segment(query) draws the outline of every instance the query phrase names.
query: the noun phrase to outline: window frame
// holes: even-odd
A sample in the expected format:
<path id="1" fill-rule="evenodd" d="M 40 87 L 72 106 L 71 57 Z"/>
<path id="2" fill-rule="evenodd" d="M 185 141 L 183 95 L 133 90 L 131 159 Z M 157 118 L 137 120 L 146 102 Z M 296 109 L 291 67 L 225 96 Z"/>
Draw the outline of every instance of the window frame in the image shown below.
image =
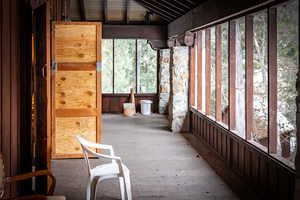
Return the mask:
<path id="1" fill-rule="evenodd" d="M 156 92 L 152 93 L 141 93 L 139 90 L 139 84 L 140 82 L 138 80 L 139 76 L 138 71 L 139 71 L 138 67 L 138 40 L 146 40 L 148 39 L 138 38 L 140 39 L 113 38 L 103 38 L 103 40 L 112 40 L 112 54 L 113 58 L 112 67 L 112 92 L 104 92 L 101 94 L 107 95 L 105 94 L 114 95 L 119 95 L 130 94 L 130 92 L 126 93 L 116 93 L 115 88 L 116 81 L 115 76 L 115 50 L 116 52 L 115 45 L 115 40 L 121 39 L 128 40 L 134 40 L 135 42 L 135 68 L 134 66 L 135 74 L 135 94 L 145 95 L 152 94 L 158 94 L 158 83 L 159 63 L 159 54 L 158 50 L 153 49 L 150 44 L 148 44 L 155 52 L 156 50 L 156 73 L 157 71 L 155 78 L 156 78 L 155 83 L 156 81 Z"/>
<path id="2" fill-rule="evenodd" d="M 255 146 L 291 168 L 296 167 L 290 162 L 286 162 L 285 159 L 277 155 L 278 151 L 277 147 L 278 143 L 277 139 L 279 133 L 277 129 L 277 111 L 278 95 L 277 86 L 278 82 L 277 75 L 278 66 L 277 61 L 277 8 L 285 3 L 272 5 L 260 10 L 214 23 L 195 30 L 195 44 L 193 48 L 197 48 L 193 56 L 198 57 L 192 59 L 198 61 L 194 64 L 197 73 L 195 80 L 192 84 L 197 85 L 196 91 L 192 92 L 196 95 L 197 104 L 193 103 L 191 107 L 222 126 L 222 127 Z M 268 98 L 268 113 L 267 126 L 268 130 L 267 147 L 260 144 L 252 139 L 254 113 L 253 104 L 254 98 L 254 93 L 253 89 L 254 85 L 254 54 L 253 50 L 254 46 L 254 24 L 253 15 L 266 9 L 267 17 L 267 72 L 268 80 L 267 84 Z M 236 125 L 236 93 L 235 89 L 236 83 L 236 20 L 245 16 L 245 137 L 240 136 L 235 129 Z M 222 41 L 222 34 L 220 34 L 218 27 L 224 23 L 227 23 L 229 27 L 228 30 L 228 83 L 229 121 L 228 125 L 223 123 L 220 117 L 221 110 L 220 101 L 222 83 L 220 81 L 222 74 L 222 69 L 220 70 L 222 64 L 218 58 L 222 53 L 219 46 Z M 211 72 L 210 68 L 212 59 L 211 56 L 211 28 L 215 26 L 216 34 L 216 59 L 216 69 L 215 73 L 216 77 L 216 116 L 212 116 L 210 111 L 211 105 Z M 202 73 L 205 72 L 205 84 L 202 80 Z M 205 36 L 205 46 L 203 46 L 203 33 Z M 205 103 L 203 101 L 202 95 L 205 95 Z M 204 47 L 205 55 L 203 55 L 203 49 Z M 205 63 L 201 62 L 205 58 Z M 205 92 L 202 90 L 205 86 Z"/>

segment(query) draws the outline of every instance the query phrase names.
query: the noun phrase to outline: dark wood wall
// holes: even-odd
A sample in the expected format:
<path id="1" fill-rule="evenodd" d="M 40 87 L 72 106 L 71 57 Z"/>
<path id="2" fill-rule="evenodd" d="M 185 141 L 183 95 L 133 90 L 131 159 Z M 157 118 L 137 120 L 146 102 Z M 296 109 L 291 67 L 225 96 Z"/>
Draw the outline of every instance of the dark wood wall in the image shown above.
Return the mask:
<path id="1" fill-rule="evenodd" d="M 244 182 L 245 180 L 247 186 L 254 190 L 259 199 L 280 199 L 284 200 L 293 199 L 294 195 L 295 180 L 296 174 L 295 170 L 294 170 L 280 162 L 258 148 L 229 131 L 225 129 L 214 121 L 192 108 L 191 113 L 191 126 L 192 134 L 202 143 L 206 144 L 206 146 L 216 153 L 215 155 L 222 160 L 227 167 L 240 177 Z"/>
<path id="2" fill-rule="evenodd" d="M 123 111 L 123 103 L 129 103 L 130 101 L 130 95 L 128 94 L 103 94 L 102 97 L 102 112 L 105 113 L 122 113 Z M 135 99 L 137 107 L 137 112 L 140 112 L 140 100 L 150 100 L 153 102 L 152 105 L 152 111 L 153 113 L 157 113 L 158 109 L 158 96 L 155 94 L 135 94 Z"/>
<path id="3" fill-rule="evenodd" d="M 26 98 L 27 97 L 24 93 L 28 87 L 30 92 L 30 64 L 30 49 L 23 51 L 31 42 L 31 24 L 30 7 L 22 0 L 4 0 L 0 2 L 0 151 L 4 156 L 5 170 L 7 177 L 31 169 L 30 146 L 30 142 L 28 143 L 27 135 L 30 128 L 30 117 L 26 122 L 23 120 L 26 115 Z M 15 193 L 19 189 L 15 186 L 7 186 L 7 193 Z M 29 85 L 25 85 L 28 79 L 23 77 L 28 75 L 28 68 L 29 70 Z M 31 114 L 27 112 L 27 118 Z M 27 104 L 30 109 L 31 104 Z"/>

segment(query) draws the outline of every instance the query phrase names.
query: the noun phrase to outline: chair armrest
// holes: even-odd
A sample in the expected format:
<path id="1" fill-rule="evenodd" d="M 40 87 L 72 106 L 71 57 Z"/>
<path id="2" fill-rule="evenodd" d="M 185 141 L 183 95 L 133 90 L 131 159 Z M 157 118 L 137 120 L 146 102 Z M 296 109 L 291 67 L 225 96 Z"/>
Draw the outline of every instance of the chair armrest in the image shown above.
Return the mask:
<path id="1" fill-rule="evenodd" d="M 93 151 L 89 150 L 91 149 L 86 148 L 85 150 L 90 154 L 95 156 L 99 158 L 104 158 L 113 160 L 117 160 L 121 161 L 121 158 L 117 156 L 112 155 L 108 155 L 97 153 Z"/>
<path id="2" fill-rule="evenodd" d="M 101 144 L 96 143 L 89 141 L 88 141 L 83 138 L 79 136 L 76 136 L 76 137 L 80 142 L 83 145 L 89 147 L 98 149 L 109 150 L 110 155 L 112 156 L 116 155 L 114 153 L 114 150 L 112 146 L 111 145 Z"/>
<path id="3" fill-rule="evenodd" d="M 28 179 L 39 176 L 49 176 L 51 180 L 51 186 L 50 184 L 49 189 L 47 195 L 53 195 L 54 190 L 56 183 L 55 177 L 53 175 L 49 170 L 40 170 L 38 171 L 26 173 L 23 174 L 10 177 L 6 177 L 5 179 L 5 183 L 12 183 Z"/>

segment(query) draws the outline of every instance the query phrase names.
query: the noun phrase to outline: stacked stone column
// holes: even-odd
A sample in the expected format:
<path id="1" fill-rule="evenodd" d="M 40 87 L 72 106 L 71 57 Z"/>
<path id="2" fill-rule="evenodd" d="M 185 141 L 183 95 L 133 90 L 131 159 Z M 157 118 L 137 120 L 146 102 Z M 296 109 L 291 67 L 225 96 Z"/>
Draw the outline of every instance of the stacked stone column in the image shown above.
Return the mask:
<path id="1" fill-rule="evenodd" d="M 189 47 L 174 47 L 171 49 L 170 76 L 170 81 L 171 85 L 170 90 L 169 115 L 169 126 L 172 132 L 187 132 L 189 127 L 188 110 L 188 96 L 189 74 Z"/>

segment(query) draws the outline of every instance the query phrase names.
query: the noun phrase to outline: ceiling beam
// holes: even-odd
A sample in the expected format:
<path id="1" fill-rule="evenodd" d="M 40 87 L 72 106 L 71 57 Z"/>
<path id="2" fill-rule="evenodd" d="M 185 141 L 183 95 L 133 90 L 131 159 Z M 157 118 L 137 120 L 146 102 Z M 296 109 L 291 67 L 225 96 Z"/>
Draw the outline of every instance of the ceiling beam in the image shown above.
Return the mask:
<path id="1" fill-rule="evenodd" d="M 124 23 L 127 24 L 128 24 L 128 0 L 124 0 L 123 13 L 124 11 L 123 15 Z"/>
<path id="2" fill-rule="evenodd" d="M 183 34 L 188 31 L 195 31 L 198 29 L 202 29 L 216 24 L 221 23 L 255 12 L 277 4 L 277 1 L 261 0 L 257 0 L 245 1 L 242 5 L 239 0 L 222 1 L 216 0 L 207 0 L 205 1 L 198 1 L 200 2 L 198 6 L 184 15 L 178 19 L 168 24 L 168 36 L 171 37 Z M 210 12 L 207 11 L 210 10 Z"/>
<path id="3" fill-rule="evenodd" d="M 164 3 L 164 4 L 169 6 L 173 8 L 174 9 L 175 9 L 179 11 L 183 14 L 184 14 L 189 10 L 184 9 L 180 6 L 176 5 L 175 2 L 172 2 L 172 3 L 167 0 L 162 0 L 160 1 Z"/>
<path id="4" fill-rule="evenodd" d="M 192 8 L 190 7 L 184 3 L 182 3 L 182 0 L 173 0 L 181 6 L 189 10 Z"/>
<path id="5" fill-rule="evenodd" d="M 171 6 L 167 5 L 160 0 L 151 0 L 153 1 L 149 0 L 149 1 L 147 0 L 147 2 L 151 3 L 152 5 L 156 5 L 162 8 L 163 9 L 165 9 L 168 13 L 172 13 L 178 17 L 184 14 L 185 14 L 185 12 L 179 11 L 175 8 L 176 9 L 169 7 Z"/>
<path id="6" fill-rule="evenodd" d="M 162 12 L 152 7 L 145 3 L 140 0 L 135 0 L 137 3 L 149 10 L 153 12 L 159 16 L 163 19 L 167 21 L 168 22 L 175 20 L 172 18 L 174 17 L 172 17 L 167 14 L 164 13 L 166 12 Z"/>
<path id="7" fill-rule="evenodd" d="M 106 39 L 118 38 L 119 39 L 141 39 L 162 40 L 167 40 L 167 26 L 165 25 L 109 25 L 105 24 L 104 26 L 103 24 L 103 38 Z"/>
<path id="8" fill-rule="evenodd" d="M 80 15 L 82 21 L 86 21 L 86 17 L 85 6 L 85 0 L 77 0 L 79 1 Z"/>
<path id="9" fill-rule="evenodd" d="M 197 4 L 195 1 L 191 0 L 182 0 L 185 1 L 189 3 L 194 6 Z"/>
<path id="10" fill-rule="evenodd" d="M 177 15 L 170 10 L 168 9 L 164 9 L 166 8 L 161 7 L 159 3 L 151 1 L 152 0 L 138 0 L 149 6 L 153 8 L 153 12 L 154 10 L 154 9 L 164 13 L 167 15 L 171 16 L 173 19 L 178 17 L 178 15 Z"/>
<path id="11" fill-rule="evenodd" d="M 107 23 L 107 0 L 102 0 L 102 11 L 103 23 Z"/>

